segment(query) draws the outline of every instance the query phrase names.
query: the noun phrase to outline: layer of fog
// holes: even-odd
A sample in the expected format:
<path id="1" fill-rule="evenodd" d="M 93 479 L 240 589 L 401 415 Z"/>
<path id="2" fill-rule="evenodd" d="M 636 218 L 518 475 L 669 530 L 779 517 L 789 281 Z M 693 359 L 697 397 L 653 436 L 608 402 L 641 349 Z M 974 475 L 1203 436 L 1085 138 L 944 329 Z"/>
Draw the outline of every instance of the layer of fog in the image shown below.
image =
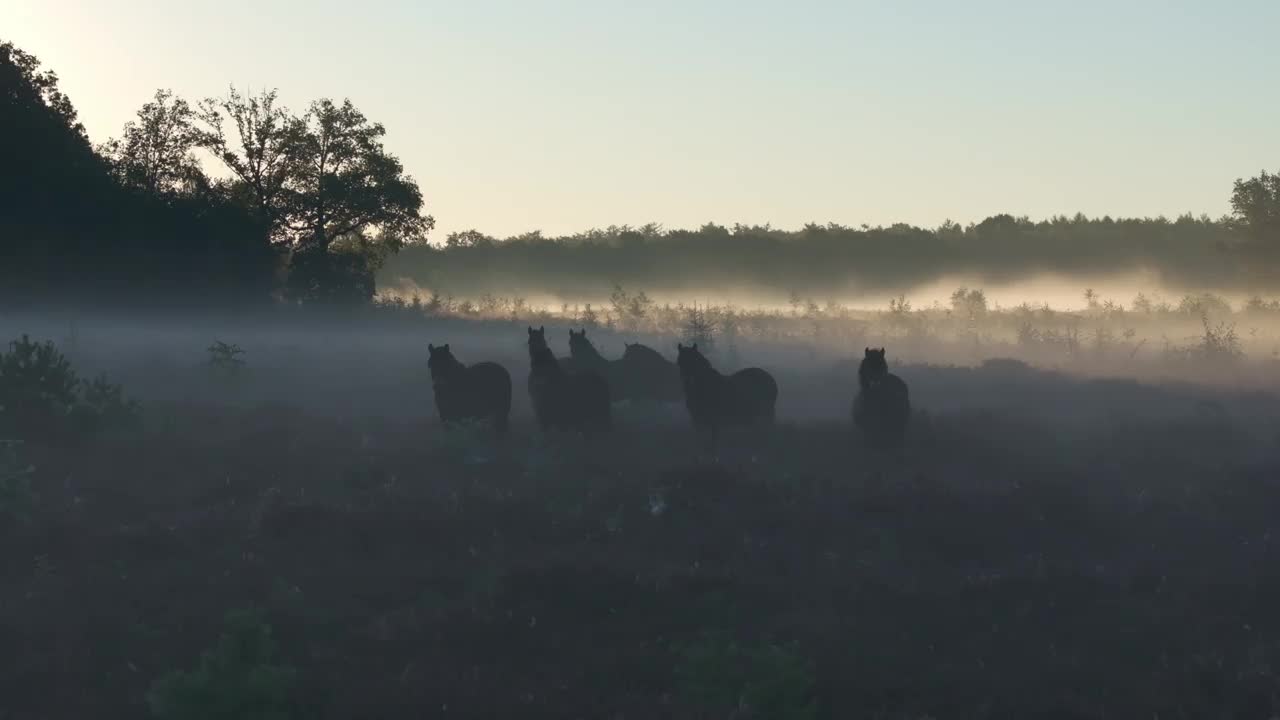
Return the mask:
<path id="1" fill-rule="evenodd" d="M 1085 292 L 1090 289 L 1100 301 L 1110 301 L 1128 308 L 1139 294 L 1157 304 L 1162 301 L 1176 305 L 1182 296 L 1210 293 L 1240 308 L 1254 295 L 1237 289 L 1224 289 L 1207 285 L 1171 285 L 1153 271 L 1128 271 L 1112 274 L 1083 277 L 1064 274 L 1044 273 L 1010 282 L 995 282 L 979 276 L 955 274 L 921 285 L 903 287 L 892 291 L 880 289 L 861 289 L 852 284 L 840 292 L 812 291 L 802 288 L 783 293 L 775 289 L 717 284 L 706 285 L 697 289 L 652 287 L 622 287 L 630 293 L 643 292 L 657 304 L 731 306 L 747 310 L 780 311 L 789 309 L 795 301 L 813 301 L 822 305 L 833 303 L 857 310 L 885 310 L 892 300 L 905 300 L 916 308 L 944 308 L 949 306 L 952 294 L 959 288 L 982 289 L 992 309 L 1011 308 L 1024 304 L 1040 307 L 1047 305 L 1056 310 L 1081 310 L 1087 307 Z M 523 287 L 512 283 L 502 297 L 523 300 L 530 308 L 556 311 L 568 306 L 590 305 L 606 309 L 610 303 L 610 293 L 587 294 L 574 292 L 559 292 L 544 286 Z M 435 293 L 459 301 L 479 301 L 485 293 L 445 293 L 401 277 L 393 280 L 380 292 L 381 297 L 426 301 Z"/>
<path id="2" fill-rule="evenodd" d="M 427 343 L 449 343 L 462 362 L 496 361 L 508 368 L 513 378 L 516 422 L 529 422 L 530 412 L 524 381 L 528 371 L 525 320 L 401 317 L 390 320 L 374 311 L 338 317 L 309 316 L 304 323 L 289 314 L 237 315 L 177 318 L 97 315 L 88 313 L 0 314 L 0 340 L 24 335 L 55 342 L 85 377 L 105 372 L 132 395 L 156 407 L 195 406 L 202 404 L 271 405 L 350 418 L 430 420 L 435 417 L 427 359 Z M 1168 419 L 1227 413 L 1273 420 L 1280 415 L 1280 406 L 1270 394 L 1280 373 L 1273 349 L 1280 324 L 1265 324 L 1242 343 L 1247 354 L 1224 365 L 1188 355 L 1173 365 L 1151 344 L 1134 354 L 1122 349 L 1106 357 L 1094 353 L 1088 339 L 1070 360 L 1047 347 L 1044 354 L 1015 362 L 987 362 L 1018 355 L 1018 345 L 992 337 L 891 335 L 887 328 L 832 322 L 828 328 L 815 323 L 813 333 L 769 338 L 742 335 L 730 341 L 720 337 L 711 350 L 714 363 L 728 371 L 751 365 L 766 368 L 776 376 L 780 385 L 779 418 L 784 422 L 847 423 L 856 386 L 856 369 L 864 345 L 887 345 L 896 371 L 911 384 L 914 407 L 935 413 L 974 409 L 1083 422 L 1114 421 L 1137 416 Z M 590 329 L 590 337 L 606 358 L 620 357 L 624 342 L 645 342 L 673 359 L 681 333 L 609 329 L 603 326 Z M 242 347 L 246 366 L 241 376 L 229 381 L 211 373 L 209 347 L 218 340 Z M 688 423 L 682 406 L 653 409 L 619 408 L 624 421 Z M 567 355 L 570 319 L 553 316 L 542 319 L 557 355 Z M 1198 320 L 1183 317 L 1160 331 L 1194 346 Z M 1049 301 L 1044 289 L 1034 301 Z M 1098 282 L 1100 296 L 1109 289 Z"/>

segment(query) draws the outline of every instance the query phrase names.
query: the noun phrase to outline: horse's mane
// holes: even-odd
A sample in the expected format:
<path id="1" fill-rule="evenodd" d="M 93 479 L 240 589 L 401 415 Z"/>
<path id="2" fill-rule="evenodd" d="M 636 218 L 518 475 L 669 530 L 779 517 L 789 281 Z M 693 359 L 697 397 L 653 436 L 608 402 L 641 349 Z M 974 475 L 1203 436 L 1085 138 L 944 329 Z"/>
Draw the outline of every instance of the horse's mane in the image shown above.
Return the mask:
<path id="1" fill-rule="evenodd" d="M 457 359 L 452 353 L 448 344 L 437 347 L 433 346 L 429 348 L 430 354 L 428 361 L 428 367 L 434 373 L 439 373 L 443 374 L 448 372 L 466 369 L 466 365 Z"/>
<path id="2" fill-rule="evenodd" d="M 577 350 L 594 360 L 606 360 L 590 340 L 586 337 L 585 330 L 575 335 L 571 329 L 570 350 L 572 355 Z"/>
<path id="3" fill-rule="evenodd" d="M 534 348 L 531 347 L 530 351 L 531 363 L 534 368 L 544 367 L 550 369 L 559 374 L 561 370 L 559 362 L 552 351 L 548 347 Z"/>
<path id="4" fill-rule="evenodd" d="M 708 358 L 694 347 L 683 347 L 677 364 L 683 372 L 696 373 L 702 375 L 713 374 L 711 375 L 722 376 L 722 373 L 715 369 Z"/>

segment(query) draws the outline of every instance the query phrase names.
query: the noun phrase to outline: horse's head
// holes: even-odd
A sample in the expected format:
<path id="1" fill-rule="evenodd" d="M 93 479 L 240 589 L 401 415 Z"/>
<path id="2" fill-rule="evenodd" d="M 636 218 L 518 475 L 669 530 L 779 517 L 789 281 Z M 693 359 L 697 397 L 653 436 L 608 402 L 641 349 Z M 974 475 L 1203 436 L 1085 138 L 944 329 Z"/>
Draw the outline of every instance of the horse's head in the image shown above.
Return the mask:
<path id="1" fill-rule="evenodd" d="M 541 326 L 538 329 L 528 328 L 528 346 L 531 352 L 542 349 L 547 349 L 548 347 L 545 336 L 545 326 Z"/>
<path id="2" fill-rule="evenodd" d="M 448 371 L 456 367 L 459 363 L 451 353 L 450 344 L 446 344 L 437 347 L 429 343 L 428 348 L 429 352 L 428 367 L 434 377 L 440 374 Z"/>
<path id="3" fill-rule="evenodd" d="M 710 363 L 704 355 L 699 351 L 697 343 L 687 346 L 678 343 L 677 347 L 678 353 L 677 360 L 677 364 L 683 373 L 693 373 L 705 371 L 711 368 Z"/>
<path id="4" fill-rule="evenodd" d="M 575 333 L 571 328 L 569 331 L 569 345 L 571 358 L 582 358 L 597 355 L 595 348 L 587 338 L 585 328 Z"/>
<path id="5" fill-rule="evenodd" d="M 889 370 L 886 358 L 886 352 L 884 348 L 877 349 L 869 348 L 864 348 L 865 353 L 859 369 L 859 380 L 865 384 L 876 381 L 888 374 Z"/>

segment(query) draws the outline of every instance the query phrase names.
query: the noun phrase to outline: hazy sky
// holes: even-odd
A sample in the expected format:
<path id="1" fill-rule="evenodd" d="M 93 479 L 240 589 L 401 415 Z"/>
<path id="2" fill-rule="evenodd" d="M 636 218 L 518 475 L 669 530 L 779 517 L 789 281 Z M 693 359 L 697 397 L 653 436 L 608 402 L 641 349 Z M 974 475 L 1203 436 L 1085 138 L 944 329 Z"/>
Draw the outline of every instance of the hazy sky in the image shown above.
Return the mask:
<path id="1" fill-rule="evenodd" d="M 95 142 L 112 135 L 159 86 L 193 99 L 237 88 L 278 87 L 285 102 L 298 110 L 317 96 L 346 97 L 388 129 L 387 143 L 421 184 L 440 237 L 451 230 L 475 227 L 500 236 L 537 228 L 553 234 L 620 223 L 694 227 L 708 220 L 794 227 L 806 221 L 937 224 L 948 217 L 966 223 L 999 212 L 1044 216 L 1060 213 L 1131 215 L 1224 214 L 1233 179 L 1280 166 L 1280 52 L 1274 42 L 1280 11 L 1277 0 L 1189 1 L 1038 1 L 793 2 L 624 0 L 277 1 L 186 3 L 134 0 L 79 2 L 0 2 L 0 36 L 33 53 L 58 72 Z"/>

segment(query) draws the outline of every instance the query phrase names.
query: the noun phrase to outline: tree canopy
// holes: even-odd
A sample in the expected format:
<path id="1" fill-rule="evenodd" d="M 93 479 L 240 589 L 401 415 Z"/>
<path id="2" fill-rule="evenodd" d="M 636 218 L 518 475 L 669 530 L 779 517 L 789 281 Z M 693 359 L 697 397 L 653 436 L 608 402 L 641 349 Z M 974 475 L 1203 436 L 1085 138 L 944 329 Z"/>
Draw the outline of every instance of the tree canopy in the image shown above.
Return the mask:
<path id="1" fill-rule="evenodd" d="M 423 240 L 435 221 L 422 213 L 423 199 L 416 183 L 406 175 L 400 162 L 383 147 L 384 126 L 368 120 L 350 101 L 317 100 L 299 117 L 278 104 L 275 90 L 247 97 L 232 89 L 223 98 L 203 100 L 198 117 L 205 127 L 201 143 L 233 173 L 230 194 L 242 198 L 263 225 L 271 242 L 291 254 L 289 295 L 301 301 L 350 301 L 373 296 L 373 273 L 382 258 L 408 242 Z M 230 138 L 228 125 L 235 128 Z"/>
<path id="2" fill-rule="evenodd" d="M 201 300 L 214 296 L 260 302 L 282 294 L 298 301 L 358 302 L 373 297 L 373 271 L 404 243 L 422 241 L 433 225 L 418 186 L 384 145 L 385 127 L 369 120 L 349 101 L 317 100 L 300 116 L 281 106 L 273 89 L 250 97 L 231 89 L 224 97 L 192 105 L 169 89 L 158 90 L 116 137 L 93 148 L 54 72 L 42 68 L 38 59 L 8 43 L 0 43 L 0 148 L 6 161 L 0 171 L 0 293 L 12 299 L 141 298 L 161 294 Z M 227 176 L 210 176 L 202 157 L 226 168 Z"/>
<path id="3" fill-rule="evenodd" d="M 1231 199 L 1233 217 L 1247 234 L 1250 240 L 1267 245 L 1280 245 L 1280 172 L 1273 174 L 1263 171 L 1257 177 L 1236 180 Z"/>
<path id="4" fill-rule="evenodd" d="M 194 151 L 200 145 L 202 137 L 193 124 L 195 113 L 188 103 L 170 90 L 158 90 L 152 101 L 145 104 L 137 113 L 137 120 L 125 124 L 121 138 L 108 140 L 100 149 L 105 158 L 110 162 L 121 184 L 151 196 L 196 195 L 209 189 L 210 184 Z"/>

